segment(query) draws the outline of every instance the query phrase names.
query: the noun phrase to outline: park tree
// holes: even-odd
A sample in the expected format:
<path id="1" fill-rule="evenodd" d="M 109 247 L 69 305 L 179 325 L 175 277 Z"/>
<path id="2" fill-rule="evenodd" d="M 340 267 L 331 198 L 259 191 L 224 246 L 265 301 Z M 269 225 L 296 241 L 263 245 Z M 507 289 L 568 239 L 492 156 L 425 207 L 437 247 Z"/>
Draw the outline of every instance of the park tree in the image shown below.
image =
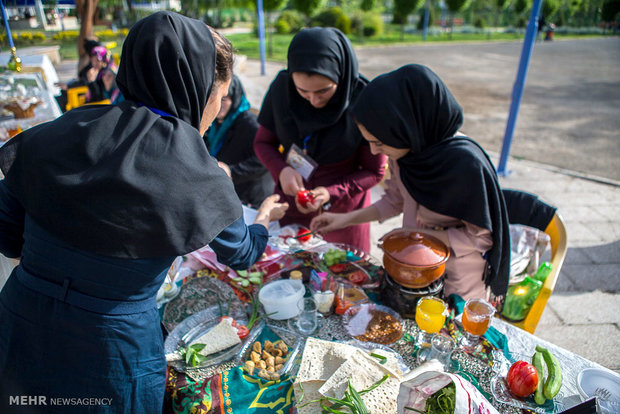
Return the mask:
<path id="1" fill-rule="evenodd" d="M 446 4 L 450 13 L 450 32 L 449 36 L 451 37 L 453 28 L 455 14 L 461 11 L 466 9 L 469 5 L 471 0 L 446 0 Z"/>
<path id="2" fill-rule="evenodd" d="M 308 23 L 310 21 L 310 17 L 319 9 L 323 6 L 324 0 L 291 0 L 290 3 L 293 8 L 303 14 L 306 18 Z"/>
<path id="3" fill-rule="evenodd" d="M 401 40 L 404 40 L 404 36 L 405 24 L 407 23 L 409 15 L 410 15 L 418 8 L 423 4 L 424 0 L 394 0 L 394 15 L 400 19 L 401 27 Z"/>
<path id="4" fill-rule="evenodd" d="M 75 0 L 77 17 L 78 15 L 80 22 L 80 29 L 77 41 L 78 59 L 79 57 L 78 68 L 81 68 L 88 64 L 89 58 L 84 48 L 84 39 L 94 38 L 94 20 L 96 15 L 98 0 Z"/>
<path id="5" fill-rule="evenodd" d="M 263 0 L 263 8 L 266 14 L 267 20 L 266 18 L 268 28 L 267 29 L 267 53 L 269 57 L 273 56 L 273 36 L 274 16 L 275 12 L 281 9 L 285 5 L 286 0 Z"/>
<path id="6" fill-rule="evenodd" d="M 620 0 L 605 0 L 602 6 L 601 11 L 601 17 L 602 21 L 610 23 L 615 21 L 620 18 Z"/>
<path id="7" fill-rule="evenodd" d="M 511 0 L 494 0 L 494 5 L 497 12 L 495 14 L 495 27 L 499 27 L 501 23 L 500 20 L 502 14 L 508 7 L 511 3 Z"/>
<path id="8" fill-rule="evenodd" d="M 560 7 L 560 0 L 543 0 L 540 13 L 542 14 L 547 21 L 553 17 L 559 9 Z"/>

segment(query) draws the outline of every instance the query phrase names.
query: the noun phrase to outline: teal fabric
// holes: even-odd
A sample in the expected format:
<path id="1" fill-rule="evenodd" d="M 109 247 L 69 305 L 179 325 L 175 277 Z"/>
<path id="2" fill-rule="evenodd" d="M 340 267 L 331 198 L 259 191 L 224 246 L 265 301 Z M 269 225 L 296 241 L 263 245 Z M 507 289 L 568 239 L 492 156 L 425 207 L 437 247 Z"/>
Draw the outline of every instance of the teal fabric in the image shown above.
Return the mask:
<path id="1" fill-rule="evenodd" d="M 244 112 L 250 109 L 250 104 L 245 95 L 241 96 L 241 102 L 237 110 L 227 115 L 222 123 L 213 122 L 207 132 L 207 137 L 209 153 L 215 158 L 223 146 L 227 132 L 239 115 Z"/>

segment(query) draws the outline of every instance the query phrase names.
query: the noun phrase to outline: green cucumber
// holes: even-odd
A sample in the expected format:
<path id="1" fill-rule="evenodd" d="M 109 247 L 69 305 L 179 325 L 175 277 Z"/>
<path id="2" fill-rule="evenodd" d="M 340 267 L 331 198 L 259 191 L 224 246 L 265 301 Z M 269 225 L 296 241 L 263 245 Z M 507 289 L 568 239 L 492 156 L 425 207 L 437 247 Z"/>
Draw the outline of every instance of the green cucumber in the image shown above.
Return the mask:
<path id="1" fill-rule="evenodd" d="M 537 405 L 542 405 L 545 403 L 546 399 L 543 392 L 544 384 L 544 361 L 542 352 L 536 351 L 532 359 L 532 363 L 536 370 L 538 375 L 538 383 L 534 398 Z"/>
<path id="2" fill-rule="evenodd" d="M 544 385 L 544 396 L 548 399 L 553 399 L 558 393 L 561 387 L 562 381 L 561 367 L 556 357 L 547 349 L 537 344 L 536 350 L 542 353 L 546 364 L 547 365 L 548 375 Z"/>

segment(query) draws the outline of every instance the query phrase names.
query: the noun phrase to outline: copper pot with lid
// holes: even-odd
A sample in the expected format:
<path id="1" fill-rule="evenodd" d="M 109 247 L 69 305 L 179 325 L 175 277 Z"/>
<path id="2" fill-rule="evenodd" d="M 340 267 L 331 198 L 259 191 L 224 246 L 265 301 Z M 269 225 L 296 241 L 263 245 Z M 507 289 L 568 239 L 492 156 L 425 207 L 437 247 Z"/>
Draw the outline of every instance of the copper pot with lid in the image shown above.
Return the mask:
<path id="1" fill-rule="evenodd" d="M 440 240 L 433 236 L 422 232 L 402 229 L 385 237 L 379 247 L 384 251 L 383 262 L 386 271 L 396 283 L 409 288 L 421 288 L 429 285 L 445 274 L 445 264 L 450 255 L 449 248 Z"/>

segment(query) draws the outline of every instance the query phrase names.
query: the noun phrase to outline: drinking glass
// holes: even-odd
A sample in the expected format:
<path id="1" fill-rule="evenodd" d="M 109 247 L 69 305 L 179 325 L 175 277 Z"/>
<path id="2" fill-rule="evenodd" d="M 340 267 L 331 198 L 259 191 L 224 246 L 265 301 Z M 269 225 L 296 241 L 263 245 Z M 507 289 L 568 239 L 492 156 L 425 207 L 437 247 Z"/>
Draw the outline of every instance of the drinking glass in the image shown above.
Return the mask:
<path id="1" fill-rule="evenodd" d="M 303 335 L 310 335 L 317 329 L 318 323 L 318 306 L 316 301 L 310 297 L 306 297 L 299 301 L 298 307 L 299 305 L 300 312 L 293 322 L 295 330 Z"/>
<path id="2" fill-rule="evenodd" d="M 476 350 L 480 342 L 480 336 L 486 332 L 490 325 L 491 319 L 495 312 L 495 308 L 490 303 L 483 299 L 469 299 L 465 304 L 462 316 L 462 324 L 464 329 L 464 333 L 460 341 L 461 348 L 468 352 L 472 352 Z"/>
<path id="3" fill-rule="evenodd" d="M 434 297 L 428 296 L 420 299 L 419 300 L 416 307 L 415 320 L 420 330 L 417 340 L 418 344 L 424 347 L 431 346 L 430 342 L 432 335 L 440 331 L 444 324 L 448 308 L 446 303 L 441 299 Z"/>
<path id="4" fill-rule="evenodd" d="M 430 347 L 422 348 L 418 353 L 417 360 L 419 364 L 433 360 L 438 360 L 447 372 L 449 369 L 451 356 L 456 347 L 456 343 L 453 338 L 448 335 L 438 333 L 432 336 Z"/>

